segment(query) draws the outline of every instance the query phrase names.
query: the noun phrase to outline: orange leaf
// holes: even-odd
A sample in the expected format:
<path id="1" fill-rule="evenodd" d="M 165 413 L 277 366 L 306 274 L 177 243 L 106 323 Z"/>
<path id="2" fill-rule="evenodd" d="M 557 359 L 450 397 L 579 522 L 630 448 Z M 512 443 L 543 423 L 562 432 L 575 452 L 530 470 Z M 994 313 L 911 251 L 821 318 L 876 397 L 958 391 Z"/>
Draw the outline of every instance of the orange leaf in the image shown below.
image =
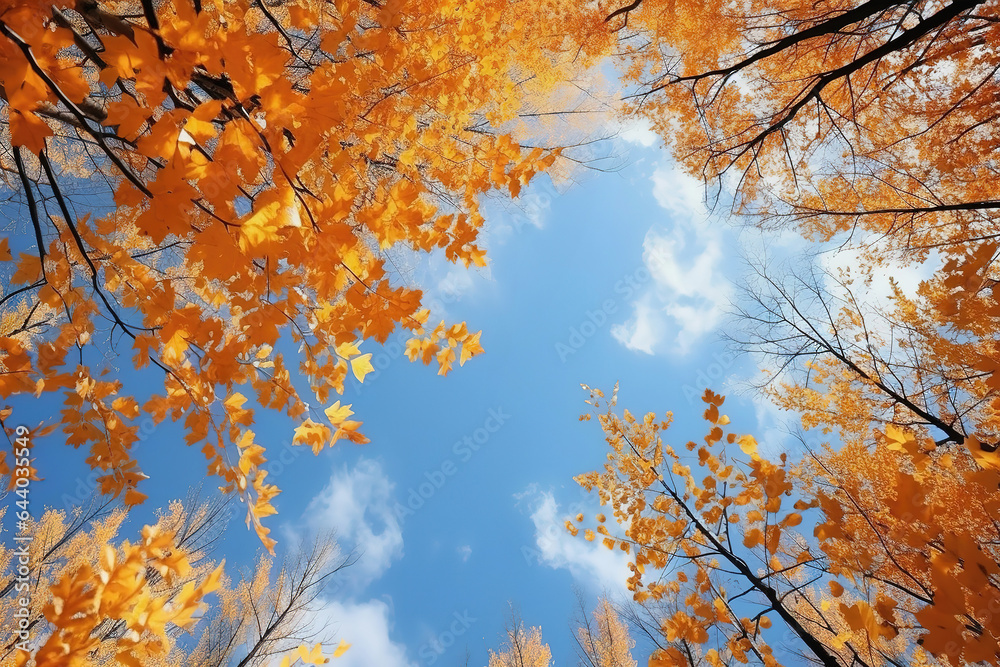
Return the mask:
<path id="1" fill-rule="evenodd" d="M 22 146 L 34 154 L 38 154 L 45 149 L 45 139 L 55 134 L 45 121 L 35 114 L 27 111 L 21 111 L 9 106 L 9 117 L 12 145 L 17 146 Z"/>

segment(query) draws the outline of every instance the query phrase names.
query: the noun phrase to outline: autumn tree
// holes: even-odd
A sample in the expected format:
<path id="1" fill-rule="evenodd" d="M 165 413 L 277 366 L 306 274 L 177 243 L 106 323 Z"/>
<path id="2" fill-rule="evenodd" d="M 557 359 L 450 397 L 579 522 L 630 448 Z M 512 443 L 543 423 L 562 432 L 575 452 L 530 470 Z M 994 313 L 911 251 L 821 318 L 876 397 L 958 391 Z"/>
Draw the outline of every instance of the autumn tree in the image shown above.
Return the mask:
<path id="1" fill-rule="evenodd" d="M 582 598 L 580 596 L 578 626 L 574 635 L 578 648 L 579 664 L 585 667 L 636 667 L 637 663 L 630 652 L 636 644 L 630 635 L 628 627 L 609 600 L 605 597 L 600 598 L 593 613 L 588 613 Z"/>
<path id="2" fill-rule="evenodd" d="M 996 569 L 995 480 L 997 447 L 996 304 L 991 276 L 996 248 L 984 243 L 921 283 L 912 297 L 896 288 L 879 310 L 864 306 L 856 295 L 865 287 L 843 276 L 826 288 L 816 279 L 780 283 L 773 279 L 762 280 L 766 289 L 753 294 L 742 341 L 749 347 L 790 365 L 804 359 L 800 373 L 786 373 L 768 389 L 778 404 L 801 413 L 803 426 L 838 435 L 841 443 L 810 459 L 803 480 L 819 480 L 813 489 L 841 504 L 826 529 L 840 536 L 826 545 L 854 568 L 863 568 L 869 578 L 910 596 L 898 602 L 928 633 L 922 644 L 953 663 L 995 660 L 997 589 Z"/>
<path id="3" fill-rule="evenodd" d="M 248 667 L 272 664 L 276 658 L 294 652 L 298 646 L 332 645 L 334 638 L 328 629 L 317 625 L 312 615 L 320 609 L 331 581 L 344 569 L 357 560 L 354 555 L 341 553 L 332 535 L 320 535 L 290 552 L 276 573 L 272 572 L 273 560 L 267 555 L 261 555 L 254 567 L 241 573 L 240 580 L 234 584 L 224 581 L 219 594 L 220 602 L 212 610 L 193 649 L 184 653 L 182 663 L 199 667 L 222 667 L 229 665 Z M 350 644 L 342 637 L 334 650 L 336 655 L 342 654 Z"/>
<path id="4" fill-rule="evenodd" d="M 997 389 L 989 359 L 994 356 L 996 319 L 985 315 L 992 306 L 981 300 L 972 312 L 960 315 L 970 323 L 961 329 L 955 317 L 941 318 L 947 300 L 955 301 L 956 294 L 941 290 L 938 276 L 924 282 L 912 297 L 894 285 L 890 294 L 873 302 L 866 298 L 869 277 L 855 272 L 834 273 L 813 268 L 783 275 L 773 267 L 757 266 L 735 310 L 738 323 L 727 336 L 738 349 L 753 354 L 766 370 L 762 388 L 780 406 L 800 414 L 804 428 L 833 432 L 846 442 L 867 441 L 871 430 L 889 424 L 922 430 L 941 444 L 961 445 L 968 436 L 976 436 L 985 447 L 994 448 L 1000 433 L 996 419 Z M 949 269 L 942 275 L 950 282 Z"/>
<path id="5" fill-rule="evenodd" d="M 278 2 L 193 0 L 52 4 L 17 0 L 0 7 L 0 160 L 7 190 L 21 205 L 16 234 L 0 240 L 4 290 L 0 300 L 0 397 L 53 395 L 63 400 L 62 427 L 68 445 L 87 448 L 104 492 L 138 504 L 144 472 L 134 454 L 139 413 L 183 424 L 186 444 L 202 449 L 209 473 L 246 501 L 249 520 L 268 547 L 273 543 L 259 519 L 272 513 L 277 488 L 265 478 L 265 447 L 251 430 L 258 409 L 281 412 L 297 422 L 293 442 L 319 451 L 340 439 L 365 443 L 349 405 L 331 401 L 352 375 L 360 382 L 371 369 L 369 348 L 399 327 L 411 333 L 408 358 L 437 365 L 441 374 L 481 352 L 480 334 L 460 324 L 431 323 L 419 290 L 394 281 L 391 252 L 442 252 L 450 261 L 483 266 L 481 197 L 493 191 L 515 196 L 538 173 L 551 168 L 561 152 L 553 147 L 526 144 L 504 130 L 524 106 L 582 64 L 567 35 L 550 30 L 572 7 L 557 1 L 529 7 L 519 0 L 436 2 L 351 0 Z M 117 352 L 129 349 L 142 378 L 159 376 L 163 387 L 146 398 L 113 373 Z"/>
<path id="6" fill-rule="evenodd" d="M 45 627 L 44 607 L 50 602 L 51 588 L 66 572 L 86 567 L 98 570 L 104 546 L 113 546 L 127 516 L 126 511 L 108 498 L 95 495 L 86 503 L 70 511 L 47 510 L 37 521 L 29 521 L 26 528 L 12 544 L 3 546 L 4 577 L 0 592 L 0 615 L 13 627 L 19 623 L 18 612 L 24 617 L 29 630 Z M 208 575 L 216 566 L 210 557 L 232 511 L 226 499 L 201 500 L 197 493 L 191 493 L 185 500 L 172 502 L 159 516 L 154 528 L 170 536 L 172 549 L 184 552 L 190 568 L 189 574 L 169 584 L 153 569 L 146 571 L 146 581 L 160 597 L 171 598 L 176 596 L 187 582 Z M 96 631 L 102 642 L 114 641 L 127 631 L 126 623 L 119 618 L 117 622 L 104 621 Z M 17 650 L 16 639 L 4 645 L 0 660 L 14 659 Z M 28 608 L 21 604 L 20 598 L 31 599 Z M 28 547 L 26 559 L 22 559 L 24 545 Z"/>
<path id="7" fill-rule="evenodd" d="M 210 557 L 231 513 L 231 498 L 219 497 L 201 502 L 194 493 L 183 502 L 173 502 L 154 525 L 145 527 L 138 543 L 117 538 L 129 513 L 105 498 L 70 512 L 48 510 L 37 522 L 31 522 L 13 545 L 0 547 L 5 584 L 0 589 L 0 619 L 15 629 L 23 616 L 27 642 L 15 634 L 0 654 L 1 665 L 22 665 L 31 656 L 41 665 L 103 665 L 138 664 L 147 667 L 186 665 L 202 667 L 274 664 L 281 658 L 313 664 L 343 653 L 350 646 L 343 640 L 336 646 L 326 628 L 316 627 L 309 615 L 332 578 L 355 559 L 341 554 L 331 536 L 321 536 L 305 547 L 291 550 L 276 574 L 272 569 L 272 558 L 263 554 L 255 567 L 233 582 Z M 19 545 L 28 545 L 27 571 L 22 570 Z M 207 607 L 201 598 L 213 591 L 213 603 Z"/>
<path id="8" fill-rule="evenodd" d="M 997 171 L 989 158 L 997 144 L 998 3 L 981 0 L 894 2 L 880 1 L 814 3 L 795 0 L 757 1 L 736 7 L 672 0 L 637 0 L 633 2 L 600 2 L 594 11 L 603 13 L 607 30 L 619 36 L 619 54 L 626 82 L 633 85 L 632 110 L 648 118 L 690 171 L 712 182 L 729 173 L 737 191 L 736 209 L 823 239 L 857 228 L 857 241 L 874 232 L 892 250 L 923 257 L 929 248 L 972 243 L 994 236 L 992 213 L 997 207 Z"/>
<path id="9" fill-rule="evenodd" d="M 986 452 L 971 439 L 961 448 L 943 448 L 918 433 L 890 425 L 862 445 L 818 452 L 795 464 L 783 453 L 776 462 L 762 456 L 753 437 L 728 430 L 729 420 L 721 411 L 724 398 L 707 390 L 704 399 L 709 432 L 702 441 L 675 448 L 660 438 L 673 418 L 615 413 L 616 394 L 603 405 L 603 393 L 593 389 L 591 399 L 612 452 L 603 471 L 579 476 L 578 483 L 595 491 L 613 515 L 597 514 L 593 529 L 582 515 L 566 523 L 572 533 L 630 553 L 632 577 L 627 581 L 636 601 L 648 609 L 659 647 L 650 664 L 665 665 L 756 663 L 773 666 L 794 653 L 823 665 L 967 664 L 1000 662 L 996 640 L 1000 633 L 995 610 L 1000 592 L 1000 559 L 995 521 L 1000 467 L 996 452 Z"/>
<path id="10" fill-rule="evenodd" d="M 998 173 L 993 161 L 998 133 L 998 3 L 986 1 L 924 2 L 755 2 L 737 7 L 671 0 L 638 0 L 630 3 L 600 3 L 589 11 L 603 13 L 606 29 L 619 37 L 617 58 L 631 87 L 630 110 L 649 119 L 688 172 L 704 179 L 713 197 L 734 200 L 733 211 L 766 228 L 793 229 L 816 241 L 835 241 L 856 251 L 858 290 L 867 275 L 891 273 L 893 267 L 940 259 L 943 267 L 913 300 L 898 299 L 881 316 L 894 320 L 894 336 L 886 345 L 915 343 L 901 355 L 941 356 L 951 378 L 935 390 L 927 387 L 941 379 L 930 363 L 917 370 L 891 369 L 909 375 L 915 406 L 924 400 L 941 403 L 942 437 L 960 441 L 961 425 L 975 429 L 989 421 L 996 363 L 996 321 L 988 306 L 996 280 L 995 211 Z M 843 340 L 871 335 L 871 329 L 844 323 L 851 317 L 834 310 L 816 323 L 824 335 L 833 319 Z M 976 406 L 978 425 L 951 423 L 970 405 Z M 853 373 L 860 385 L 868 382 L 847 365 L 826 369 L 834 378 Z M 851 362 L 871 377 L 879 362 L 865 363 Z M 929 421 L 925 404 L 907 418 Z M 993 426 L 983 428 L 981 441 L 995 443 Z M 890 392 L 876 403 L 900 404 Z M 960 313 L 961 302 L 978 303 L 974 310 Z M 780 329 L 765 339 L 782 341 Z M 956 406 L 947 403 L 961 393 Z"/>
<path id="11" fill-rule="evenodd" d="M 61 511 L 50 510 L 27 526 L 12 545 L 0 545 L 0 558 L 6 583 L 0 593 L 0 615 L 9 628 L 18 630 L 3 647 L 0 664 L 21 666 L 31 658 L 36 665 L 59 666 L 114 664 L 168 665 L 177 632 L 193 625 L 204 610 L 204 597 L 219 587 L 223 569 L 206 557 L 221 503 L 187 507 L 175 502 L 154 524 L 143 527 L 138 540 L 114 543 L 127 512 L 102 506 L 77 510 L 70 516 Z"/>
<path id="12" fill-rule="evenodd" d="M 944 664 L 958 665 L 975 663 L 998 664 L 1000 629 L 995 613 L 1000 606 L 1000 535 L 995 519 L 1000 497 L 1000 457 L 970 437 L 961 447 L 942 447 L 924 435 L 889 424 L 866 443 L 818 452 L 806 461 L 803 470 L 804 487 L 823 511 L 822 522 L 814 529 L 837 574 L 854 582 L 856 588 L 840 602 L 848 627 L 831 633 L 831 641 L 847 630 L 877 626 L 877 632 L 909 644 L 911 651 L 903 655 L 921 655 L 925 650 Z M 839 588 L 831 586 L 831 592 L 840 598 Z"/>
<path id="13" fill-rule="evenodd" d="M 542 642 L 541 628 L 537 627 L 525 628 L 523 620 L 513 611 L 507 621 L 504 639 L 498 651 L 490 650 L 488 667 L 548 667 L 551 661 L 551 652 L 547 644 Z"/>
<path id="14" fill-rule="evenodd" d="M 577 598 L 579 609 L 573 624 L 577 626 L 573 634 L 578 648 L 579 664 L 588 667 L 635 667 L 636 663 L 630 653 L 635 644 L 630 635 L 628 627 L 620 618 L 614 606 L 604 597 L 600 598 L 593 613 L 589 613 L 583 596 L 578 591 Z M 504 639 L 498 651 L 490 650 L 488 667 L 545 667 L 551 663 L 551 653 L 548 646 L 542 642 L 541 627 L 526 628 L 518 613 L 512 609 L 505 625 Z"/>

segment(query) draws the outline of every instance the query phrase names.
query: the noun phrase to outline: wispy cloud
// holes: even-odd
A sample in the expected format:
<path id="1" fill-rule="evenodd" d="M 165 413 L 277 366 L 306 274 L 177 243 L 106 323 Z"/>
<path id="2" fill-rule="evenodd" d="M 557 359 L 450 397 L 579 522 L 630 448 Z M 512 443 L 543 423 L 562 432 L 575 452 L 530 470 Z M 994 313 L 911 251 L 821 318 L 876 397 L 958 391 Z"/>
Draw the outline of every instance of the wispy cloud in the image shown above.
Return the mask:
<path id="1" fill-rule="evenodd" d="M 840 281 L 853 277 L 860 285 L 861 279 L 865 280 L 863 290 L 857 289 L 853 290 L 855 296 L 874 311 L 885 311 L 889 308 L 894 284 L 906 295 L 911 297 L 915 296 L 920 283 L 932 277 L 943 263 L 941 256 L 933 252 L 926 261 L 918 264 L 909 263 L 887 262 L 877 271 L 867 274 L 857 272 L 855 267 L 862 267 L 868 264 L 864 257 L 864 247 L 877 245 L 878 240 L 866 240 L 856 245 L 837 249 L 820 255 L 818 265 L 827 275 L 825 288 L 834 294 L 843 298 L 846 293 Z"/>
<path id="2" fill-rule="evenodd" d="M 648 287 L 640 293 L 632 305 L 632 317 L 612 329 L 613 336 L 629 349 L 648 354 L 667 351 L 683 354 L 721 324 L 725 310 L 729 303 L 731 287 L 725 275 L 726 254 L 720 231 L 708 223 L 708 215 L 702 199 L 702 184 L 675 169 L 660 167 L 652 174 L 653 194 L 660 206 L 670 213 L 670 229 L 662 232 L 659 225 L 650 229 L 643 242 L 643 262 L 651 277 Z"/>
<path id="3" fill-rule="evenodd" d="M 660 312 L 658 306 L 654 305 L 654 299 L 652 294 L 648 293 L 633 303 L 633 316 L 624 323 L 613 325 L 610 330 L 614 338 L 629 349 L 645 353 L 650 355 L 655 354 L 653 348 L 663 339 L 667 325 L 665 318 Z"/>
<path id="4" fill-rule="evenodd" d="M 535 548 L 530 551 L 537 556 L 539 562 L 555 569 L 567 569 L 580 585 L 595 592 L 612 591 L 617 592 L 624 591 L 630 572 L 627 567 L 628 557 L 622 551 L 610 551 L 598 541 L 588 542 L 580 535 L 575 537 L 568 533 L 565 526 L 566 515 L 562 513 L 552 493 L 539 491 L 533 488 L 518 496 L 520 500 L 529 502 L 533 508 L 530 516 L 535 528 Z"/>
<path id="5" fill-rule="evenodd" d="M 660 138 L 652 128 L 651 124 L 647 118 L 636 115 L 631 117 L 625 122 L 621 124 L 617 137 L 627 143 L 640 146 L 644 148 L 648 148 L 653 146 L 660 141 Z"/>
<path id="6" fill-rule="evenodd" d="M 309 526 L 314 529 L 333 531 L 338 542 L 345 551 L 355 550 L 360 559 L 351 569 L 351 582 L 359 589 L 381 576 L 394 560 L 403 555 L 403 539 L 401 527 L 393 509 L 393 485 L 377 461 L 361 458 L 352 470 L 344 467 L 334 473 L 326 487 L 310 502 L 306 513 Z"/>
<path id="7" fill-rule="evenodd" d="M 327 601 L 313 614 L 311 627 L 322 630 L 325 635 L 335 637 L 335 642 L 324 645 L 327 654 L 332 651 L 341 638 L 352 646 L 334 663 L 339 667 L 368 667 L 375 665 L 382 667 L 412 667 L 416 663 L 407 658 L 405 646 L 391 640 L 393 609 L 387 602 L 379 599 L 375 599 L 365 602 L 355 602 Z"/>

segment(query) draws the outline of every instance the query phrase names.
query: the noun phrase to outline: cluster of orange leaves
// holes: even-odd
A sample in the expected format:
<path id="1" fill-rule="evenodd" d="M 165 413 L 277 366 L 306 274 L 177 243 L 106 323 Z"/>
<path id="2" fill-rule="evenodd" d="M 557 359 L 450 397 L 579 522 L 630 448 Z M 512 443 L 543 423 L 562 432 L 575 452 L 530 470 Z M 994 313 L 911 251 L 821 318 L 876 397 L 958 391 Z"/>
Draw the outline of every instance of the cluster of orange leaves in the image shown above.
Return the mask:
<path id="1" fill-rule="evenodd" d="M 203 448 L 208 470 L 247 502 L 248 515 L 265 545 L 274 544 L 259 519 L 274 512 L 275 486 L 266 480 L 265 447 L 253 438 L 255 407 L 282 412 L 299 423 L 293 441 L 318 451 L 341 438 L 365 443 L 349 408 L 336 403 L 321 416 L 301 395 L 281 345 L 299 345 L 298 370 L 321 405 L 344 391 L 349 374 L 361 381 L 373 369 L 363 341 L 383 342 L 399 326 L 411 332 L 408 358 L 438 365 L 441 375 L 483 351 L 478 334 L 463 324 L 431 326 L 419 290 L 395 284 L 387 251 L 442 252 L 449 261 L 484 267 L 480 197 L 496 189 L 514 196 L 538 173 L 551 168 L 560 151 L 522 145 L 496 128 L 515 119 L 526 99 L 553 84 L 569 66 L 554 54 L 565 37 L 551 34 L 547 19 L 514 0 L 432 3 L 298 0 L 272 7 L 253 1 L 169 0 L 153 5 L 153 18 L 138 3 L 118 2 L 62 8 L 34 0 L 15 0 L 0 7 L 0 82 L 7 93 L 0 107 L 19 161 L 4 168 L 58 197 L 68 183 L 83 177 L 110 184 L 101 205 L 114 204 L 109 214 L 38 216 L 34 249 L 26 239 L 0 240 L 0 262 L 9 267 L 10 307 L 31 311 L 22 327 L 0 330 L 0 396 L 62 394 L 62 427 L 70 446 L 90 448 L 89 466 L 102 471 L 101 490 L 140 503 L 142 470 L 134 455 L 140 413 L 184 424 L 186 444 Z M 163 376 L 163 391 L 142 402 L 133 397 L 101 354 L 121 339 L 133 346 L 135 368 Z M 84 140 L 101 149 L 88 164 L 76 159 Z M 35 336 L 40 319 L 48 334 Z"/>
<path id="2" fill-rule="evenodd" d="M 106 505 L 66 512 L 48 509 L 39 519 L 26 521 L 13 545 L 0 545 L 0 566 L 5 578 L 0 595 L 0 617 L 12 631 L 11 640 L 0 653 L 0 666 L 19 667 L 30 664 L 54 666 L 112 665 L 134 667 L 172 667 L 189 664 L 208 664 L 211 659 L 202 647 L 218 640 L 216 622 L 221 615 L 238 628 L 247 605 L 231 612 L 239 590 L 247 586 L 245 580 L 234 590 L 220 565 L 206 557 L 204 536 L 212 532 L 221 516 L 207 505 L 196 507 L 175 501 L 159 515 L 157 523 L 143 527 L 138 541 L 115 539 L 128 514 L 122 507 L 105 512 Z M 273 637 L 272 655 L 284 667 L 293 664 L 323 664 L 343 654 L 351 645 L 342 640 L 325 654 L 322 644 L 289 646 L 284 637 Z M 261 560 L 254 577 L 254 585 L 271 586 L 269 561 Z M 265 609 L 274 602 L 256 590 L 256 608 Z M 209 617 L 209 593 L 220 612 Z M 201 630 L 201 642 L 191 643 L 192 630 Z"/>
<path id="3" fill-rule="evenodd" d="M 513 621 L 511 626 L 507 628 L 505 640 L 503 646 L 497 651 L 490 650 L 488 667 L 549 667 L 551 660 L 551 652 L 548 645 L 542 642 L 541 628 L 533 627 L 526 629 L 520 621 Z"/>
<path id="4" fill-rule="evenodd" d="M 813 238 L 827 239 L 852 230 L 875 233 L 891 252 L 903 248 L 926 257 L 930 250 L 993 234 L 990 208 L 946 208 L 968 202 L 995 202 L 999 178 L 988 159 L 997 149 L 998 82 L 993 74 L 998 63 L 1000 33 L 995 2 L 938 4 L 929 0 L 893 5 L 840 1 L 818 4 L 796 0 L 754 1 L 737 7 L 673 0 L 643 0 L 638 3 L 602 3 L 609 13 L 622 5 L 632 10 L 611 20 L 611 27 L 630 39 L 617 55 L 626 80 L 638 88 L 632 107 L 646 117 L 691 173 L 711 178 L 731 169 L 739 178 L 738 209 L 797 228 Z"/>
<path id="5" fill-rule="evenodd" d="M 994 520 L 1000 509 L 1000 454 L 985 451 L 974 437 L 959 449 L 937 447 L 931 439 L 888 424 L 872 449 L 851 445 L 818 457 L 813 468 L 816 474 L 815 502 L 823 511 L 823 520 L 814 530 L 831 562 L 830 571 L 854 584 L 857 600 L 851 605 L 840 605 L 853 630 L 859 630 L 862 623 L 870 636 L 915 633 L 911 639 L 942 662 L 955 665 L 982 662 L 996 665 L 1000 659 L 1000 548 L 1000 532 Z"/>
<path id="6" fill-rule="evenodd" d="M 149 585 L 148 569 L 166 580 L 186 576 L 190 568 L 186 555 L 174 545 L 170 534 L 161 532 L 154 526 L 147 526 L 143 531 L 142 540 L 134 545 L 126 542 L 120 551 L 111 545 L 104 545 L 96 569 L 85 563 L 64 574 L 52 588 L 50 601 L 43 611 L 46 621 L 55 628 L 35 652 L 17 651 L 18 665 L 25 665 L 31 657 L 39 667 L 75 666 L 89 664 L 89 657 L 102 641 L 97 629 L 104 621 L 123 621 L 126 631 L 113 642 L 117 664 L 140 667 L 148 661 L 169 653 L 171 640 L 167 633 L 168 626 L 187 628 L 196 622 L 203 598 L 217 588 L 221 574 L 221 565 L 199 582 L 187 582 L 180 593 L 170 599 L 156 596 Z"/>
<path id="7" fill-rule="evenodd" d="M 628 585 L 638 603 L 666 608 L 659 627 L 668 648 L 654 654 L 651 665 L 688 664 L 680 644 L 701 646 L 708 664 L 725 664 L 730 659 L 777 664 L 767 631 L 774 617 L 795 635 L 816 642 L 835 664 L 850 664 L 858 658 L 870 665 L 890 664 L 891 659 L 933 664 L 1000 663 L 1000 548 L 1000 534 L 994 519 L 1000 511 L 1000 457 L 970 438 L 960 451 L 943 451 L 927 438 L 889 424 L 873 445 L 853 444 L 809 456 L 792 466 L 783 452 L 777 462 L 762 456 L 753 437 L 725 431 L 730 419 L 719 411 L 725 398 L 706 390 L 704 416 L 710 428 L 702 443 L 688 442 L 684 453 L 664 443 L 660 435 L 673 419 L 614 412 L 618 389 L 601 412 L 602 391 L 593 388 L 590 396 L 611 451 L 603 471 L 582 475 L 576 480 L 612 509 L 613 521 L 598 513 L 595 529 L 583 529 L 588 541 L 601 534 L 605 546 L 630 553 Z M 576 536 L 585 517 L 581 514 L 566 526 Z M 812 527 L 812 538 L 797 532 Z"/>

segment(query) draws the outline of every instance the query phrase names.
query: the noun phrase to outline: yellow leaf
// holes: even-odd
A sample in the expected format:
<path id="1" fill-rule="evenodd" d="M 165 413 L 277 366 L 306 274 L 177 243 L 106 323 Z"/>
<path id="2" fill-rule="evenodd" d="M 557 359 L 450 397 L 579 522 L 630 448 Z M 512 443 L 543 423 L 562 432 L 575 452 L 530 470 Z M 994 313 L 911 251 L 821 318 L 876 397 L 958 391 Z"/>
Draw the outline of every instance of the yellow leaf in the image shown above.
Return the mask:
<path id="1" fill-rule="evenodd" d="M 760 544 L 764 541 L 764 533 L 758 528 L 752 528 L 745 533 L 743 544 L 748 548 L 753 548 Z"/>
<path id="2" fill-rule="evenodd" d="M 200 591 L 202 595 L 206 595 L 215 591 L 220 587 L 223 570 L 223 565 L 219 564 L 205 579 L 200 586 Z"/>
<path id="3" fill-rule="evenodd" d="M 964 443 L 972 455 L 975 461 L 979 467 L 985 470 L 996 470 L 1000 471 L 1000 449 L 990 451 L 982 447 L 978 439 L 974 437 L 969 437 L 965 439 Z"/>
<path id="4" fill-rule="evenodd" d="M 330 661 L 322 653 L 322 643 L 318 643 L 310 650 L 307 645 L 300 645 L 297 650 L 297 656 L 306 664 L 324 664 Z"/>
<path id="5" fill-rule="evenodd" d="M 863 601 L 859 601 L 853 605 L 848 606 L 842 603 L 840 605 L 840 611 L 850 627 L 856 632 L 864 630 L 870 638 L 876 638 L 881 635 L 889 639 L 893 638 L 896 633 L 894 628 L 886 624 L 880 623 L 870 605 Z"/>
<path id="6" fill-rule="evenodd" d="M 146 494 L 140 492 L 133 488 L 126 489 L 126 491 L 123 502 L 126 506 L 132 506 L 140 504 L 147 498 Z"/>
<path id="7" fill-rule="evenodd" d="M 744 453 L 751 456 L 756 454 L 758 444 L 752 435 L 743 435 L 738 438 L 737 442 Z"/>
<path id="8" fill-rule="evenodd" d="M 348 358 L 361 354 L 357 342 L 352 343 L 343 343 L 335 347 L 338 356 Z"/>
<path id="9" fill-rule="evenodd" d="M 485 267 L 487 263 L 485 255 L 485 251 L 477 246 L 473 246 L 469 254 L 472 263 L 479 267 Z"/>
<path id="10" fill-rule="evenodd" d="M 246 430 L 242 435 L 240 439 L 236 443 L 239 450 L 243 450 L 253 444 L 255 433 L 251 430 Z"/>
<path id="11" fill-rule="evenodd" d="M 353 358 L 350 363 L 352 371 L 359 382 L 363 382 L 366 375 L 374 370 L 370 360 L 372 356 L 370 353 Z"/>
<path id="12" fill-rule="evenodd" d="M 480 343 L 481 331 L 471 335 L 463 341 L 459 362 L 460 366 L 463 366 L 465 362 L 474 356 L 480 354 L 484 351 Z"/>
<path id="13" fill-rule="evenodd" d="M 41 262 L 38 256 L 29 254 L 21 253 L 17 264 L 17 268 L 10 280 L 10 284 L 29 284 L 34 282 L 42 276 L 42 267 Z"/>
<path id="14" fill-rule="evenodd" d="M 230 410 L 238 410 L 242 408 L 242 405 L 246 403 L 247 399 L 242 393 L 235 392 L 227 398 L 224 402 L 225 407 Z"/>
<path id="15" fill-rule="evenodd" d="M 337 401 L 323 412 L 333 425 L 338 425 L 344 422 L 350 415 L 354 414 L 351 409 L 351 404 L 341 406 L 340 401 Z"/>
<path id="16" fill-rule="evenodd" d="M 11 132 L 12 145 L 24 147 L 34 154 L 38 154 L 45 149 L 45 139 L 53 135 L 53 131 L 43 119 L 29 111 L 21 111 L 17 109 L 10 109 L 8 119 Z"/>
<path id="17" fill-rule="evenodd" d="M 339 643 L 332 656 L 336 658 L 344 654 L 351 646 L 351 644 L 347 643 L 342 639 Z"/>
<path id="18" fill-rule="evenodd" d="M 331 435 L 330 429 L 326 425 L 317 423 L 307 419 L 295 429 L 293 439 L 293 444 L 298 445 L 305 444 L 311 446 L 313 452 L 318 454 L 330 439 Z"/>
<path id="19" fill-rule="evenodd" d="M 456 355 L 454 349 L 450 347 L 444 347 L 437 355 L 437 359 L 439 366 L 438 375 L 447 375 L 451 368 Z"/>

